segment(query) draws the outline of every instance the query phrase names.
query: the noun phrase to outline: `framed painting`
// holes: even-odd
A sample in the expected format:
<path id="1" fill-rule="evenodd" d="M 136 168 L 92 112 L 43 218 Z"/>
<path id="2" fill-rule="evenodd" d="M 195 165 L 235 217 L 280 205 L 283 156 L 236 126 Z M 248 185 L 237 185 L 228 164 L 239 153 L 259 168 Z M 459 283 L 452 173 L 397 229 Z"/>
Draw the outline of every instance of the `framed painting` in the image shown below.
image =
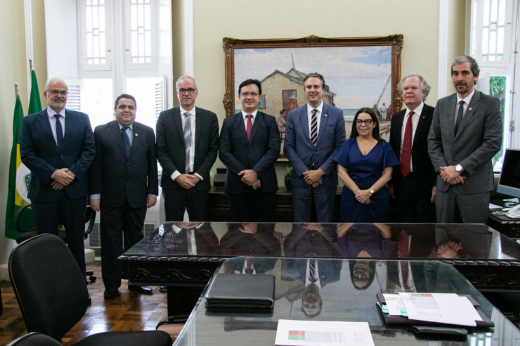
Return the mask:
<path id="1" fill-rule="evenodd" d="M 225 37 L 222 42 L 225 55 L 225 93 L 223 101 L 227 116 L 232 116 L 241 110 L 237 97 L 239 84 L 248 78 L 258 79 L 262 85 L 262 96 L 259 108 L 264 112 L 276 117 L 280 132 L 281 146 L 279 161 L 287 161 L 283 151 L 286 118 L 289 111 L 307 103 L 304 91 L 303 80 L 308 73 L 317 72 L 324 76 L 325 82 L 324 102 L 342 109 L 344 114 L 347 138 L 350 134 L 353 118 L 359 108 L 368 107 L 373 108 L 380 120 L 380 129 L 382 137 L 388 140 L 392 115 L 401 109 L 403 101 L 396 87 L 400 80 L 401 52 L 403 45 L 403 34 L 380 37 L 358 38 L 325 38 L 312 35 L 307 37 L 295 39 L 268 39 L 246 40 Z"/>

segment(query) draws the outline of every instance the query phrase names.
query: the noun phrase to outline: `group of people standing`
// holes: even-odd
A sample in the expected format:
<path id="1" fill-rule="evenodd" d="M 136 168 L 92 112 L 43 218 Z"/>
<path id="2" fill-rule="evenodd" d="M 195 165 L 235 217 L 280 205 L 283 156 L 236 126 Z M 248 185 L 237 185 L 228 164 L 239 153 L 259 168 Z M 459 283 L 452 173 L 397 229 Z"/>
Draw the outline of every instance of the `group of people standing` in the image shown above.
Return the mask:
<path id="1" fill-rule="evenodd" d="M 128 274 L 116 259 L 126 250 L 141 240 L 146 210 L 156 204 L 158 192 L 157 159 L 162 167 L 161 186 L 163 190 L 166 221 L 182 221 L 186 210 L 192 221 L 206 221 L 211 169 L 218 155 L 227 169 L 225 191 L 228 195 L 234 222 L 273 222 L 277 181 L 274 165 L 280 152 L 280 136 L 276 118 L 258 110 L 263 87 L 258 80 L 248 79 L 240 84 L 237 95 L 243 111 L 224 119 L 220 135 L 217 114 L 195 106 L 198 91 L 195 78 L 183 75 L 175 83 L 180 106 L 162 112 L 157 122 L 155 139 L 153 129 L 135 121 L 137 104 L 133 95 L 121 94 L 115 101 L 115 120 L 92 130 L 87 114 L 65 109 L 69 89 L 63 80 L 55 78 L 46 82 L 44 95 L 48 104 L 47 110 L 24 117 L 20 146 L 22 162 L 33 172 L 28 193 L 38 233 L 57 233 L 59 223 L 65 227 L 69 247 L 83 273 L 85 269 L 83 237 L 86 202 L 101 215 L 102 272 L 106 299 L 116 297 L 123 277 Z M 407 109 L 393 115 L 390 144 L 380 138 L 378 117 L 371 108 L 362 108 L 355 114 L 350 139 L 346 140 L 345 123 L 342 110 L 323 102 L 325 79 L 318 73 L 309 73 L 302 82 L 308 104 L 289 111 L 287 116 L 284 151 L 292 166 L 291 181 L 295 222 L 309 222 L 314 213 L 318 222 L 332 222 L 339 173 L 344 185 L 341 203 L 341 222 L 386 222 L 389 218 L 389 195 L 396 198 L 403 222 L 432 222 L 434 201 L 438 222 L 484 222 L 493 182 L 491 159 L 501 147 L 502 125 L 498 100 L 473 89 L 479 74 L 478 64 L 469 56 L 460 56 L 452 63 L 451 74 L 457 93 L 439 100 L 435 109 L 424 104 L 430 88 L 422 76 L 416 74 L 407 76 L 398 85 Z M 129 286 L 131 290 L 152 294 L 147 286 Z"/>

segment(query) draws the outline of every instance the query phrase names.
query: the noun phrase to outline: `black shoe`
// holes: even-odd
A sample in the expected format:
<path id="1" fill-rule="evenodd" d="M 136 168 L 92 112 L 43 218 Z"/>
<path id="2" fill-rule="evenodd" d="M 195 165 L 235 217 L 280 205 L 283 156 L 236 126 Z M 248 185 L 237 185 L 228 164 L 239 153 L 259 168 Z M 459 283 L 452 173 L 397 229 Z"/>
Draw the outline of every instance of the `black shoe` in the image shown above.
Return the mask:
<path id="1" fill-rule="evenodd" d="M 132 291 L 138 292 L 144 294 L 152 295 L 153 294 L 153 290 L 150 287 L 146 286 L 132 285 L 128 285 L 129 290 Z"/>
<path id="2" fill-rule="evenodd" d="M 104 293 L 104 299 L 112 299 L 116 297 L 119 293 L 117 289 L 106 289 Z"/>
<path id="3" fill-rule="evenodd" d="M 162 293 L 167 293 L 167 286 L 159 286 L 159 291 Z"/>

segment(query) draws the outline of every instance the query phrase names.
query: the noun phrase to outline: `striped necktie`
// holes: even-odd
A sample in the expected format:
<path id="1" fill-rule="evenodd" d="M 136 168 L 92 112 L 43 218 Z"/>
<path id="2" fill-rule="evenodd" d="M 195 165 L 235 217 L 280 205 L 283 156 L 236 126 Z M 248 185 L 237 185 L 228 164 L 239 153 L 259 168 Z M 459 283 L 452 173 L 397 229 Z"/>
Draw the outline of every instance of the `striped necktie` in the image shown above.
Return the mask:
<path id="1" fill-rule="evenodd" d="M 311 112 L 311 139 L 314 147 L 315 145 L 316 147 L 317 139 L 317 114 L 318 110 L 317 109 L 313 109 Z"/>

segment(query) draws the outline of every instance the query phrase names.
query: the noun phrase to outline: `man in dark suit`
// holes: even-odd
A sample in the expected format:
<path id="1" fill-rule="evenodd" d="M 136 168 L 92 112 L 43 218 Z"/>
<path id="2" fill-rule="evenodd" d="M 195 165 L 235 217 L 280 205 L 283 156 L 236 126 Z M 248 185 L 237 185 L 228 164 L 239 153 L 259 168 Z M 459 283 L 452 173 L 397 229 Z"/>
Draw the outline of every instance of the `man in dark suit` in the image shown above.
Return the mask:
<path id="1" fill-rule="evenodd" d="M 224 119 L 220 139 L 220 159 L 228 169 L 226 174 L 225 191 L 228 194 L 234 221 L 239 222 L 272 222 L 274 213 L 275 197 L 278 186 L 274 165 L 279 155 L 280 142 L 279 131 L 274 117 L 258 111 L 259 104 L 262 93 L 261 83 L 257 80 L 248 79 L 240 84 L 238 98 L 242 107 L 242 111 L 229 118 Z"/>
<path id="2" fill-rule="evenodd" d="M 56 78 L 47 81 L 44 94 L 49 108 L 41 112 L 32 114 L 24 118 L 20 142 L 20 150 L 22 162 L 31 170 L 32 176 L 28 192 L 28 196 L 32 204 L 32 211 L 38 234 L 47 233 L 58 234 L 58 224 L 64 225 L 69 248 L 84 276 L 86 271 L 84 249 L 85 214 L 88 191 L 88 179 L 87 172 L 94 158 L 95 152 L 94 139 L 89 119 L 86 114 L 64 109 L 67 101 L 68 87 L 63 80 Z"/>
<path id="3" fill-rule="evenodd" d="M 180 106 L 161 112 L 156 126 L 157 136 L 157 156 L 163 170 L 161 182 L 165 199 L 166 221 L 182 221 L 186 209 L 191 221 L 205 221 L 206 217 L 210 183 L 209 173 L 216 159 L 218 150 L 218 120 L 216 114 L 195 106 L 195 102 L 198 92 L 195 80 L 188 76 L 182 76 L 176 81 L 177 95 L 180 102 Z"/>
<path id="4" fill-rule="evenodd" d="M 120 287 L 123 270 L 128 271 L 117 259 L 124 252 L 144 238 L 142 233 L 147 208 L 155 206 L 158 192 L 158 179 L 157 164 L 155 152 L 155 138 L 153 129 L 135 121 L 136 113 L 136 102 L 133 96 L 126 94 L 121 94 L 115 101 L 115 112 L 116 120 L 96 127 L 94 133 L 96 148 L 95 158 L 89 172 L 90 190 L 90 203 L 93 210 L 101 212 L 101 225 L 102 273 L 105 290 L 104 295 L 105 299 L 111 299 L 118 295 L 118 288 Z M 129 285 L 129 289 L 147 294 L 152 294 L 152 290 L 145 286 Z M 124 244 L 121 236 L 124 232 Z"/>
<path id="5" fill-rule="evenodd" d="M 317 222 L 331 222 L 333 218 L 334 202 L 338 183 L 337 166 L 333 158 L 346 139 L 344 118 L 342 110 L 324 103 L 323 98 L 325 83 L 323 76 L 317 73 L 310 73 L 304 79 L 304 89 L 308 104 L 293 110 L 288 115 L 286 127 L 284 152 L 292 165 L 291 180 L 295 222 L 311 222 L 311 207 L 314 200 Z"/>
<path id="6" fill-rule="evenodd" d="M 441 223 L 453 223 L 457 222 L 472 223 L 485 223 L 487 220 L 490 192 L 494 187 L 493 169 L 491 159 L 500 150 L 502 143 L 502 119 L 500 113 L 499 100 L 475 90 L 474 86 L 478 79 L 480 70 L 475 60 L 469 56 L 460 56 L 455 59 L 451 67 L 452 82 L 458 93 L 443 98 L 438 101 L 434 112 L 432 125 L 428 138 L 428 151 L 436 172 L 438 172 L 436 201 L 437 221 Z"/>
<path id="7" fill-rule="evenodd" d="M 435 211 L 434 206 L 436 189 L 435 187 L 436 175 L 428 153 L 427 139 L 433 116 L 434 108 L 427 105 L 424 102 L 430 90 L 430 86 L 420 74 L 412 74 L 403 78 L 398 87 L 407 108 L 393 115 L 391 126 L 390 143 L 397 157 L 401 161 L 400 169 L 394 169 L 389 187 L 390 195 L 397 200 L 400 217 L 400 222 L 411 223 L 428 223 L 435 222 Z"/>

